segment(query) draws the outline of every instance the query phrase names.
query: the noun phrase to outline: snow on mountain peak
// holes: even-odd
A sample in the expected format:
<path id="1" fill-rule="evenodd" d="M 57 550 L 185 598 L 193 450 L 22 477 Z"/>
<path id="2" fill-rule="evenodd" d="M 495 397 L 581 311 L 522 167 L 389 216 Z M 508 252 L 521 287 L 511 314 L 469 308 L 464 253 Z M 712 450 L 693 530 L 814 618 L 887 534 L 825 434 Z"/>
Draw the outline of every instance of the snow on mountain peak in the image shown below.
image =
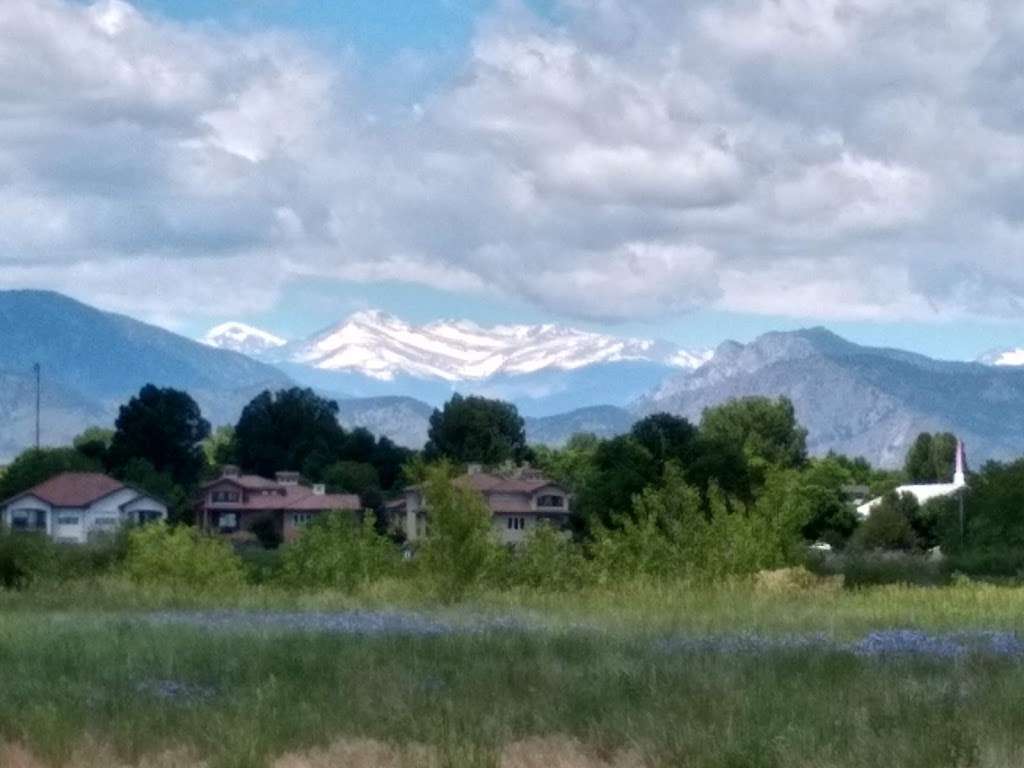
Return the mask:
<path id="1" fill-rule="evenodd" d="M 286 340 L 268 332 L 240 322 L 230 321 L 212 328 L 200 339 L 201 343 L 214 347 L 256 356 L 287 345 Z"/>
<path id="2" fill-rule="evenodd" d="M 1010 349 L 998 350 L 991 352 L 980 358 L 979 362 L 989 365 L 1004 367 L 1019 367 L 1024 366 L 1024 348 L 1019 347 Z"/>
<path id="3" fill-rule="evenodd" d="M 687 352 L 667 343 L 640 339 L 620 338 L 551 324 L 482 326 L 466 320 L 440 320 L 417 326 L 383 312 L 365 310 L 353 314 L 341 323 L 289 348 L 291 361 L 324 370 L 356 372 L 387 381 L 401 375 L 450 381 L 478 381 L 497 375 L 523 375 L 547 369 L 571 370 L 594 364 L 623 361 L 646 361 L 693 369 L 706 361 L 708 354 Z"/>

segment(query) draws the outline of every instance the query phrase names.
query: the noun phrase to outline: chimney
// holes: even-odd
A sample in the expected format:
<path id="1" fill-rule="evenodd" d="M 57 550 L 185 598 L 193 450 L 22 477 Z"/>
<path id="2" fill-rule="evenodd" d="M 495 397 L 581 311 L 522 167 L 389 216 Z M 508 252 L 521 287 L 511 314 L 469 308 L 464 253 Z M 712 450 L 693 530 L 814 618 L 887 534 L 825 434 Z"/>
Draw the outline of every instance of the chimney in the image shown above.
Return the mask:
<path id="1" fill-rule="evenodd" d="M 229 478 L 236 478 L 240 476 L 240 470 L 238 466 L 232 465 L 224 465 L 222 468 L 222 477 Z"/>
<path id="2" fill-rule="evenodd" d="M 300 473 L 292 471 L 279 471 L 275 473 L 275 479 L 278 484 L 286 486 L 293 486 L 298 485 L 300 478 Z"/>
<path id="3" fill-rule="evenodd" d="M 314 484 L 312 487 L 312 491 L 314 495 L 318 496 L 322 496 L 326 494 L 326 489 L 324 484 Z"/>

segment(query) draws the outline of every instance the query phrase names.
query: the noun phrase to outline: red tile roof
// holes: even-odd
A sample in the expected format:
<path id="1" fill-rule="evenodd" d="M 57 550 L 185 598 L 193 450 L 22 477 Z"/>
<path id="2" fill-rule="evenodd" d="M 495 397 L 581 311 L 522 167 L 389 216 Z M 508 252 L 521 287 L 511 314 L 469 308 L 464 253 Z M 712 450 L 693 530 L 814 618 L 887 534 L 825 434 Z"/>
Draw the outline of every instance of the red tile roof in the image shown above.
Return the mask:
<path id="1" fill-rule="evenodd" d="M 18 495 L 3 504 L 8 504 L 16 499 L 31 495 L 55 507 L 83 507 L 126 487 L 122 482 L 101 473 L 69 472 L 57 475 L 42 483 Z"/>
<path id="2" fill-rule="evenodd" d="M 244 503 L 237 506 L 241 510 L 279 510 L 283 509 L 304 511 L 357 510 L 361 508 L 359 496 L 348 494 L 316 494 L 309 487 L 294 485 L 279 486 L 279 491 L 265 495 L 259 494 L 251 494 Z"/>

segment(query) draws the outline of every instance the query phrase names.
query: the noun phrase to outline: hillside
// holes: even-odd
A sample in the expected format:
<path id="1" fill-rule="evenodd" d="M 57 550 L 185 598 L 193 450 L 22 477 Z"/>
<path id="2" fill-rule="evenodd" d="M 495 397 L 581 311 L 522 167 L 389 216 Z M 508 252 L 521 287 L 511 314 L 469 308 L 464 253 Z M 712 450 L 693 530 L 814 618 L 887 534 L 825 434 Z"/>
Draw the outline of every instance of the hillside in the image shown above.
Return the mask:
<path id="1" fill-rule="evenodd" d="M 751 395 L 788 396 L 794 403 L 799 420 L 809 430 L 809 448 L 817 455 L 831 450 L 862 456 L 885 467 L 900 464 L 912 440 L 922 431 L 951 430 L 964 439 L 975 463 L 991 458 L 1010 458 L 1024 453 L 1024 370 L 969 363 L 939 361 L 905 351 L 859 346 L 821 328 L 789 333 L 767 333 L 746 346 L 732 341 L 720 345 L 711 361 L 699 369 L 671 377 L 638 405 L 638 414 L 667 410 L 698 421 L 703 410 L 733 398 Z"/>
<path id="2" fill-rule="evenodd" d="M 0 291 L 0 419 L 0 462 L 32 444 L 34 437 L 34 382 L 30 370 L 37 361 L 42 367 L 42 440 L 44 444 L 66 443 L 86 425 L 112 423 L 119 405 L 146 383 L 185 389 L 197 400 L 207 418 L 214 424 L 234 421 L 244 404 L 264 387 L 288 386 L 290 380 L 279 370 L 236 353 L 213 348 L 124 316 L 103 312 L 56 293 L 36 291 Z"/>

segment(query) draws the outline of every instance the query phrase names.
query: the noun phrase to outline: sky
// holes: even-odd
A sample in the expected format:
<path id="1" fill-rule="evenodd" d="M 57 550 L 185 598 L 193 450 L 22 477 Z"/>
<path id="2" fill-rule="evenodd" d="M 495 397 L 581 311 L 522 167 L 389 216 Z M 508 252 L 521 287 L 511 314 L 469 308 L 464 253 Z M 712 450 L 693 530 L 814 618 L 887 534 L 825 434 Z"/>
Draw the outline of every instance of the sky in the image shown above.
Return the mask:
<path id="1" fill-rule="evenodd" d="M 291 0 L 5 0 L 0 5 L 0 288 L 47 288 L 193 336 L 226 319 L 243 320 L 293 338 L 311 333 L 358 309 L 378 307 L 414 322 L 456 316 L 482 322 L 551 322 L 702 347 L 772 331 L 822 324 L 856 341 L 909 348 L 944 358 L 971 358 L 1024 340 L 1024 6 L 1011 0 L 353 0 L 338 3 Z"/>

